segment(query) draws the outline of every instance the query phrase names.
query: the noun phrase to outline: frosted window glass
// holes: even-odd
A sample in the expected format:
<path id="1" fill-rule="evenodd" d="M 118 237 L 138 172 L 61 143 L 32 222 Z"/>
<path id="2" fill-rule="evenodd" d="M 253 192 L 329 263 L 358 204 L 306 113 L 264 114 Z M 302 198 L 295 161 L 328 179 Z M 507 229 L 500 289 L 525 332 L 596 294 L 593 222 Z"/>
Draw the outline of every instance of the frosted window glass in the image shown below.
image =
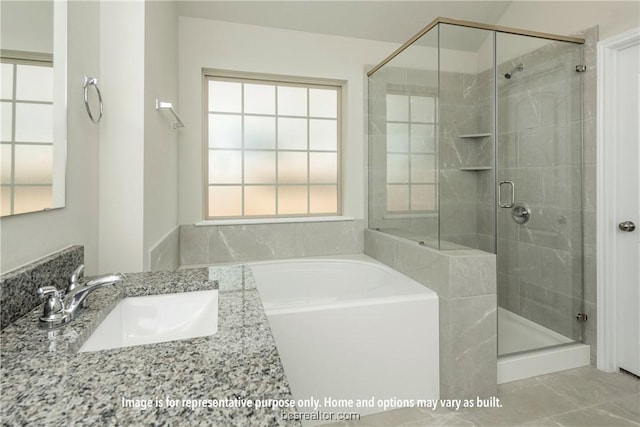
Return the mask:
<path id="1" fill-rule="evenodd" d="M 431 183 L 435 182 L 435 160 L 433 155 L 415 154 L 411 154 L 411 183 Z"/>
<path id="2" fill-rule="evenodd" d="M 275 215 L 275 186 L 245 186 L 244 207 L 245 205 L 245 215 Z"/>
<path id="3" fill-rule="evenodd" d="M 275 85 L 244 84 L 244 113 L 267 114 L 275 114 Z"/>
<path id="4" fill-rule="evenodd" d="M 285 118 L 278 118 L 278 149 L 296 149 L 307 150 L 307 119 Z"/>
<path id="5" fill-rule="evenodd" d="M 53 67 L 48 67 L 25 65 L 17 65 L 16 94 L 16 100 L 40 101 L 53 102 Z"/>
<path id="6" fill-rule="evenodd" d="M 328 150 L 337 151 L 337 120 L 315 120 L 311 119 L 309 122 L 310 130 L 309 128 L 310 150 Z"/>
<path id="7" fill-rule="evenodd" d="M 329 214 L 337 212 L 337 186 L 310 186 L 310 214 Z"/>
<path id="8" fill-rule="evenodd" d="M 387 185 L 387 211 L 409 211 L 409 187 L 402 185 Z"/>
<path id="9" fill-rule="evenodd" d="M 11 153 L 11 145 L 0 145 L 0 183 L 7 184 L 11 184 L 11 172 L 12 168 Z"/>
<path id="10" fill-rule="evenodd" d="M 411 185 L 411 210 L 424 211 L 436 210 L 436 201 L 435 186 L 431 185 Z"/>
<path id="11" fill-rule="evenodd" d="M 5 216 L 11 214 L 11 187 L 0 187 L 0 216 Z"/>
<path id="12" fill-rule="evenodd" d="M 316 117 L 337 118 L 337 90 L 317 89 L 309 89 L 309 116 Z"/>
<path id="13" fill-rule="evenodd" d="M 237 216 L 242 215 L 242 186 L 211 186 L 209 189 L 208 210 L 210 216 Z"/>
<path id="14" fill-rule="evenodd" d="M 229 79 L 229 81 L 217 81 L 212 77 L 206 89 L 209 95 L 207 108 L 208 184 L 209 203 L 207 207 L 207 217 L 302 215 L 317 213 L 337 213 L 339 203 L 337 199 L 339 167 L 338 163 L 339 119 L 339 89 L 330 87 L 307 87 L 293 83 L 278 84 L 269 81 Z M 312 196 L 315 211 L 311 212 L 309 206 Z M 405 130 L 406 146 L 409 138 Z M 221 206 L 226 202 L 230 207 Z"/>
<path id="15" fill-rule="evenodd" d="M 241 116 L 235 115 L 209 114 L 209 147 L 222 148 L 242 148 L 242 125 Z"/>
<path id="16" fill-rule="evenodd" d="M 53 153 L 53 147 L 48 145 L 42 146 L 28 146 L 15 145 L 15 169 L 14 176 L 16 184 L 52 184 Z"/>
<path id="17" fill-rule="evenodd" d="M 307 183 L 307 152 L 280 152 L 278 155 L 278 182 L 286 184 L 295 183 Z"/>
<path id="18" fill-rule="evenodd" d="M 301 116 L 307 116 L 307 88 L 277 86 L 278 98 L 278 115 Z"/>
<path id="19" fill-rule="evenodd" d="M 15 134 L 15 140 L 22 142 L 53 142 L 53 105 L 49 104 L 26 104 L 16 103 Z"/>
<path id="20" fill-rule="evenodd" d="M 408 152 L 409 144 L 409 128 L 408 124 L 396 123 L 387 123 L 387 152 L 401 152 L 405 153 Z"/>
<path id="21" fill-rule="evenodd" d="M 14 187 L 14 214 L 18 214 L 23 213 L 43 210 L 43 209 L 52 207 L 52 186 L 29 186 L 27 187 Z"/>
<path id="22" fill-rule="evenodd" d="M 430 97 L 418 96 L 410 96 L 411 110 L 411 122 L 435 123 L 435 98 Z"/>
<path id="23" fill-rule="evenodd" d="M 407 95 L 402 95 L 386 94 L 386 113 L 387 121 L 403 121 L 408 122 L 409 116 L 409 104 Z"/>
<path id="24" fill-rule="evenodd" d="M 249 117 L 245 116 L 244 121 L 244 148 L 272 149 L 275 149 L 275 117 Z"/>
<path id="25" fill-rule="evenodd" d="M 2 102 L 0 105 L 0 124 L 1 128 L 0 131 L 0 137 L 2 141 L 12 141 L 12 104 L 9 102 Z"/>
<path id="26" fill-rule="evenodd" d="M 337 153 L 309 153 L 310 169 L 309 179 L 311 183 L 335 183 L 337 180 Z"/>
<path id="27" fill-rule="evenodd" d="M 0 98 L 5 99 L 13 99 L 13 73 L 14 65 L 9 63 L 2 63 L 0 66 Z"/>
<path id="28" fill-rule="evenodd" d="M 387 183 L 409 183 L 409 156 L 401 154 L 389 154 L 387 157 Z"/>
<path id="29" fill-rule="evenodd" d="M 214 81 L 210 81 L 209 84 L 208 100 L 209 106 L 209 111 L 241 113 L 242 105 L 242 90 L 241 83 Z"/>
<path id="30" fill-rule="evenodd" d="M 234 184 L 241 183 L 242 161 L 242 151 L 216 150 L 210 150 L 209 159 L 209 183 L 219 184 L 224 183 Z"/>
<path id="31" fill-rule="evenodd" d="M 246 151 L 244 154 L 244 169 L 245 183 L 275 183 L 275 152 L 257 151 Z"/>
<path id="32" fill-rule="evenodd" d="M 434 125 L 411 124 L 411 152 L 427 152 L 431 153 L 435 152 L 435 144 Z"/>
<path id="33" fill-rule="evenodd" d="M 304 186 L 281 186 L 278 190 L 278 214 L 290 215 L 293 214 L 307 214 L 307 198 L 308 190 L 306 185 Z"/>

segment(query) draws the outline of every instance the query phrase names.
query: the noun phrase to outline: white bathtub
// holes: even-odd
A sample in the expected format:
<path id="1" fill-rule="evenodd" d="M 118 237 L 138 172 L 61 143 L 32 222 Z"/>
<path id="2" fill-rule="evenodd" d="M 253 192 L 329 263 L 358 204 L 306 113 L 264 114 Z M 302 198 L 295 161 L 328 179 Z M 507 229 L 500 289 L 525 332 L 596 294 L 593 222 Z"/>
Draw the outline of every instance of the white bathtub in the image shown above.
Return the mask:
<path id="1" fill-rule="evenodd" d="M 356 412 L 362 415 L 390 409 L 394 407 L 424 404 L 425 399 L 439 399 L 439 353 L 438 298 L 435 292 L 366 256 L 358 255 L 338 258 L 299 259 L 253 263 L 251 267 L 294 398 L 300 400 L 318 399 L 322 407 L 317 408 L 307 405 L 298 405 L 298 411 Z M 354 401 L 354 407 L 325 402 L 325 398 Z M 367 407 L 355 407 L 359 399 Z"/>

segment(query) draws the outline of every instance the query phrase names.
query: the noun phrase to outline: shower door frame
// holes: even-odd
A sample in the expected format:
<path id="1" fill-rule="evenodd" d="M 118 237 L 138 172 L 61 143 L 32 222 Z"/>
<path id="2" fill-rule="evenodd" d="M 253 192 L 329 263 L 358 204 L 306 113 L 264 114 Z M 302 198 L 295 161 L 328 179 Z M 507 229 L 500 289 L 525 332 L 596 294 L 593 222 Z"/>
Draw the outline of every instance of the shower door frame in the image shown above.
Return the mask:
<path id="1" fill-rule="evenodd" d="M 446 24 L 471 28 L 482 29 L 492 31 L 496 33 L 504 33 L 544 39 L 548 40 L 568 42 L 578 44 L 585 44 L 585 38 L 569 36 L 565 36 L 554 34 L 514 28 L 471 21 L 455 19 L 443 17 L 437 17 L 425 27 L 388 56 L 373 68 L 367 72 L 367 77 L 371 77 L 377 71 L 390 61 L 439 24 Z"/>
<path id="2" fill-rule="evenodd" d="M 521 279 L 519 271 L 519 260 L 514 261 L 509 261 L 502 258 L 502 265 L 506 264 L 507 272 L 507 277 L 510 277 L 512 272 L 515 272 L 516 291 L 518 302 L 515 303 L 515 311 L 511 307 L 499 305 L 497 306 L 513 312 L 517 315 L 542 327 L 552 333 L 558 334 L 571 340 L 570 342 L 550 342 L 539 347 L 518 350 L 501 354 L 498 356 L 510 356 L 528 353 L 532 351 L 543 350 L 571 346 L 577 343 L 584 342 L 584 331 L 585 325 L 580 317 L 585 312 L 584 307 L 584 268 L 583 264 L 584 244 L 584 174 L 583 143 L 583 83 L 582 75 L 584 59 L 583 50 L 575 51 L 579 57 L 563 60 L 568 67 L 564 68 L 553 64 L 546 66 L 539 62 L 534 62 L 533 67 L 537 67 L 544 74 L 565 70 L 567 73 L 576 75 L 570 79 L 577 79 L 578 85 L 580 91 L 577 95 L 577 106 L 572 111 L 579 112 L 580 118 L 579 137 L 579 160 L 579 180 L 577 185 L 568 187 L 574 195 L 578 195 L 579 213 L 579 223 L 580 236 L 579 241 L 570 236 L 569 241 L 573 243 L 578 243 L 576 248 L 579 248 L 579 255 L 575 259 L 580 259 L 580 277 L 574 273 L 570 273 L 572 280 L 576 280 L 579 292 L 574 284 L 572 291 L 565 293 L 557 289 L 558 282 L 553 282 L 554 286 L 548 289 L 544 284 L 544 280 L 540 281 L 541 277 L 538 277 L 538 281 L 529 281 L 532 279 Z M 501 62 L 498 58 L 499 48 L 499 44 L 505 44 L 508 39 L 512 41 L 521 39 L 526 40 L 529 35 L 516 34 L 510 33 L 499 41 L 500 34 L 495 31 L 493 48 L 494 54 L 494 101 L 495 105 L 494 122 L 494 139 L 495 191 L 494 193 L 496 198 L 495 203 L 496 208 L 495 212 L 494 237 L 494 252 L 498 258 L 504 257 L 506 253 L 504 248 L 500 249 L 500 237 L 502 228 L 502 233 L 506 233 L 506 238 L 503 234 L 503 243 L 508 244 L 509 242 L 518 244 L 523 243 L 528 247 L 532 246 L 540 249 L 565 252 L 565 249 L 553 245 L 549 246 L 548 243 L 537 243 L 533 240 L 522 240 L 517 237 L 514 239 L 510 233 L 504 229 L 504 222 L 508 220 L 509 225 L 513 226 L 511 222 L 512 216 L 516 219 L 511 208 L 521 206 L 525 207 L 528 214 L 526 220 L 522 223 L 515 221 L 518 225 L 515 226 L 519 229 L 526 223 L 532 215 L 536 217 L 536 208 L 541 212 L 557 209 L 556 203 L 551 202 L 550 204 L 538 194 L 529 192 L 528 196 L 535 199 L 526 199 L 519 200 L 515 194 L 516 186 L 514 182 L 519 185 L 522 184 L 522 177 L 517 181 L 517 175 L 513 176 L 501 174 L 501 172 L 507 172 L 511 169 L 511 173 L 526 170 L 529 168 L 538 168 L 543 167 L 547 168 L 562 167 L 566 167 L 578 164 L 571 161 L 571 159 L 565 159 L 564 162 L 556 163 L 551 159 L 551 163 L 536 163 L 521 165 L 521 160 L 518 154 L 517 164 L 510 163 L 500 155 L 501 150 L 504 150 L 504 128 L 500 128 L 500 120 L 507 121 L 506 116 L 500 112 L 501 108 L 501 97 L 510 96 L 505 91 L 505 86 L 501 86 L 497 83 L 503 79 L 502 74 L 498 72 L 500 65 L 504 66 L 505 62 Z M 530 284 L 535 284 L 541 286 L 538 291 L 544 291 L 546 296 L 547 291 L 557 292 L 557 295 L 568 296 L 573 302 L 566 317 L 562 316 L 559 322 L 543 322 L 530 316 L 534 311 L 519 304 L 524 304 L 521 299 L 523 294 L 523 289 L 529 288 Z M 511 184 L 511 191 L 506 191 L 507 195 L 511 194 L 511 204 L 508 206 L 503 206 L 500 194 L 500 186 L 505 183 Z M 571 136 L 565 136 L 558 146 L 565 145 L 567 137 L 569 139 L 568 144 L 573 144 Z M 509 208 L 508 211 L 512 211 L 512 215 L 502 215 L 500 212 L 501 208 Z M 567 205 L 560 205 L 564 212 L 572 209 Z M 566 43 L 568 40 L 559 40 L 553 39 L 549 41 Z M 500 288 L 500 271 L 498 268 L 498 288 Z M 571 119 L 566 118 L 561 120 L 571 124 Z M 521 140 L 517 143 L 520 151 L 522 149 Z M 543 266 L 539 265 L 538 268 L 530 271 L 542 270 Z M 569 256 L 573 257 L 576 255 L 570 250 Z M 566 215 L 571 218 L 571 213 L 562 213 Z M 527 80 L 530 82 L 535 78 L 531 77 Z M 534 298 L 524 299 L 531 302 Z M 574 162 L 578 159 L 571 157 Z M 547 83 L 544 83 L 542 87 L 546 87 Z M 575 300 L 579 300 L 579 304 L 576 304 Z M 514 35 L 519 38 L 510 38 Z M 531 204 L 531 212 L 529 209 L 529 204 Z M 528 315 L 523 313 L 531 311 Z M 535 94 L 530 96 L 535 99 Z M 584 44 L 572 42 L 578 45 Z M 507 77 L 503 76 L 510 80 L 511 76 Z M 577 62 L 571 63 L 572 59 Z M 511 128 L 510 132 L 515 131 Z M 519 135 L 520 130 L 516 131 Z M 568 198 L 571 199 L 571 193 Z M 571 111 L 567 114 L 571 115 Z M 571 243 L 567 246 L 571 247 Z M 543 261 L 539 260 L 539 264 Z M 512 276 L 509 280 L 513 280 Z M 510 296 L 507 299 L 511 300 Z"/>

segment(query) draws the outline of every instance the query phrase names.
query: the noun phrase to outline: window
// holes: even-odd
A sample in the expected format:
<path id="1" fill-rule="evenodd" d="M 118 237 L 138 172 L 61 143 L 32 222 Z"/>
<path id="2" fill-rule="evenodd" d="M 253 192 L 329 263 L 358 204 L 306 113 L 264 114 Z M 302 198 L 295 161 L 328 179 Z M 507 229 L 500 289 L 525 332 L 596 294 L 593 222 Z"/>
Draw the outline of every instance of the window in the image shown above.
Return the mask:
<path id="1" fill-rule="evenodd" d="M 53 144 L 53 74 L 52 61 L 37 61 L 2 58 L 1 71 L 0 115 L 1 119 L 0 136 L 0 216 L 9 215 L 44 209 L 52 206 Z"/>
<path id="2" fill-rule="evenodd" d="M 206 120 L 205 133 L 207 182 L 205 196 L 205 215 L 206 219 L 334 215 L 339 214 L 339 174 L 340 86 L 292 83 L 272 80 L 245 79 L 205 75 Z"/>
<path id="3" fill-rule="evenodd" d="M 387 212 L 392 214 L 419 213 L 428 213 L 436 210 L 437 195 L 436 190 L 435 119 L 435 97 L 423 95 L 410 95 L 398 93 L 386 93 L 387 161 Z"/>

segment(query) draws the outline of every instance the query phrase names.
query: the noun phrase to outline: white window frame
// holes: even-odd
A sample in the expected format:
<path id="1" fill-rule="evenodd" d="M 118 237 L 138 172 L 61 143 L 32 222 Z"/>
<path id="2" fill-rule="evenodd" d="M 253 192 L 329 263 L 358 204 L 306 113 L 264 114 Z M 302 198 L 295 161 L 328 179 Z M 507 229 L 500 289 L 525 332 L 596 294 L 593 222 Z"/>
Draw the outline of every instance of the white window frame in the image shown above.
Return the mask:
<path id="1" fill-rule="evenodd" d="M 251 222 L 274 221 L 299 218 L 311 220 L 325 218 L 339 218 L 342 214 L 342 138 L 343 108 L 346 81 L 329 79 L 255 73 L 202 68 L 202 86 L 203 102 L 202 106 L 203 118 L 203 136 L 202 140 L 203 154 L 203 204 L 202 209 L 204 222 L 240 222 L 247 221 Z M 297 214 L 277 214 L 278 187 L 288 185 L 277 183 L 277 167 L 276 165 L 276 181 L 272 184 L 264 184 L 276 187 L 276 215 L 244 215 L 244 185 L 244 176 L 242 179 L 243 195 L 242 199 L 243 215 L 233 216 L 209 216 L 209 152 L 208 105 L 208 84 L 209 80 L 226 81 L 232 81 L 246 83 L 261 83 L 287 86 L 325 89 L 328 88 L 335 89 L 337 93 L 337 111 L 336 182 L 336 212 Z M 274 150 L 277 165 L 277 160 L 278 148 L 276 139 L 276 146 Z M 310 186 L 315 185 L 307 180 L 306 184 L 294 184 Z M 310 195 L 308 191 L 307 196 L 307 203 L 310 204 Z M 306 153 L 317 151 L 307 148 Z M 307 120 L 312 119 L 308 111 Z M 311 208 L 307 204 L 307 212 Z M 276 112 L 273 117 L 279 117 Z M 309 167 L 306 174 L 310 174 Z M 245 115 L 244 110 L 240 114 Z M 244 147 L 240 150 L 244 153 Z"/>
<path id="2" fill-rule="evenodd" d="M 15 137 L 16 131 L 16 104 L 54 105 L 54 101 L 30 101 L 17 99 L 17 73 L 18 65 L 23 65 L 53 68 L 53 55 L 46 53 L 17 51 L 11 50 L 2 50 L 0 53 L 0 63 L 11 64 L 13 68 L 12 93 L 12 98 L 1 98 L 0 101 L 4 103 L 11 103 L 12 114 L 11 123 L 11 136 L 10 140 L 4 140 L 0 141 L 0 145 L 4 146 L 7 145 L 12 147 L 10 163 L 11 167 L 11 177 L 9 182 L 1 182 L 1 188 L 10 188 L 10 206 L 8 215 L 15 215 L 15 189 L 19 187 L 50 187 L 53 194 L 53 182 L 49 183 L 43 183 L 15 184 L 15 177 L 16 170 L 15 159 L 15 146 L 54 146 L 54 141 L 48 142 L 24 142 L 16 141 Z M 49 208 L 52 206 L 43 206 L 43 209 Z M 54 171 L 52 168 L 52 182 Z"/>

